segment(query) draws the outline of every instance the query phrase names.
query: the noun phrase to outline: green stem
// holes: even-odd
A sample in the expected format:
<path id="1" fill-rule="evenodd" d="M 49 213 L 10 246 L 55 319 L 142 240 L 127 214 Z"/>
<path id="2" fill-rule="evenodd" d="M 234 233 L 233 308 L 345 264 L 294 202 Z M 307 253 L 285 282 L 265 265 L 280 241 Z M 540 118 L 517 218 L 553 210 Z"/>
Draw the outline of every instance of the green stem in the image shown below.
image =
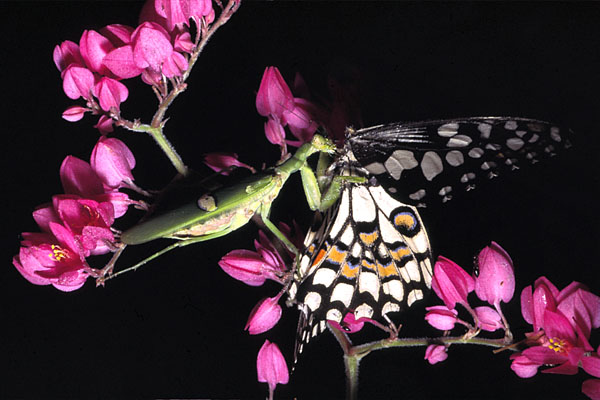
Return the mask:
<path id="1" fill-rule="evenodd" d="M 358 395 L 359 362 L 362 356 L 357 354 L 350 354 L 352 355 L 345 354 L 344 359 L 346 378 L 346 399 L 351 400 L 356 400 Z"/>

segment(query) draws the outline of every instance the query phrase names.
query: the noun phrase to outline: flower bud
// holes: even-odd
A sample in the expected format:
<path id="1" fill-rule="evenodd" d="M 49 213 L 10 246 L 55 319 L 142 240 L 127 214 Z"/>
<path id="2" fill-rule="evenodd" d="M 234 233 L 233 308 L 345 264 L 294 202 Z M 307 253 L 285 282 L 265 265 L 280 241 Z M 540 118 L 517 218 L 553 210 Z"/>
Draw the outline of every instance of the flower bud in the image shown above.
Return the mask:
<path id="1" fill-rule="evenodd" d="M 457 302 L 464 305 L 468 304 L 467 299 L 468 293 L 474 290 L 474 280 L 470 275 L 454 262 L 444 257 L 440 256 L 434 267 L 434 274 L 432 282 L 432 287 L 435 292 L 444 302 L 448 309 L 454 309 Z"/>
<path id="2" fill-rule="evenodd" d="M 454 309 L 449 309 L 445 306 L 434 306 L 425 308 L 428 312 L 425 317 L 426 321 L 435 328 L 444 331 L 453 329 L 457 320 L 458 311 Z"/>
<path id="3" fill-rule="evenodd" d="M 446 347 L 444 345 L 440 345 L 432 344 L 427 347 L 424 359 L 425 359 L 432 365 L 445 360 L 448 356 Z"/>
<path id="4" fill-rule="evenodd" d="M 483 330 L 491 332 L 495 331 L 504 327 L 500 314 L 495 310 L 490 307 L 484 306 L 474 308 L 474 310 L 478 319 L 478 327 Z"/>
<path id="5" fill-rule="evenodd" d="M 101 137 L 98 141 L 91 154 L 90 163 L 95 172 L 105 185 L 112 189 L 129 186 L 133 181 L 133 176 L 131 171 L 135 166 L 135 160 L 134 156 L 127 146 L 120 139 Z"/>
<path id="6" fill-rule="evenodd" d="M 256 335 L 267 331 L 277 324 L 282 314 L 282 309 L 278 302 L 280 296 L 269 298 L 265 298 L 255 305 L 255 306 L 251 312 L 245 328 L 251 335 Z"/>
<path id="7" fill-rule="evenodd" d="M 499 246 L 496 242 L 492 242 L 490 246 L 485 247 L 478 256 L 479 274 L 475 281 L 475 292 L 480 299 L 487 302 L 492 305 L 499 306 L 500 301 L 507 303 L 511 300 L 514 294 L 515 284 L 515 279 L 512 261 L 506 251 Z"/>
<path id="8" fill-rule="evenodd" d="M 289 374 L 286 362 L 277 345 L 266 340 L 258 353 L 257 360 L 257 371 L 258 381 L 268 383 L 270 392 L 274 390 L 277 384 L 287 384 L 289 380 Z"/>
<path id="9" fill-rule="evenodd" d="M 259 114 L 266 117 L 270 115 L 282 121 L 283 112 L 294 108 L 294 99 L 291 91 L 276 67 L 267 67 L 263 75 L 256 99 L 256 106 Z"/>

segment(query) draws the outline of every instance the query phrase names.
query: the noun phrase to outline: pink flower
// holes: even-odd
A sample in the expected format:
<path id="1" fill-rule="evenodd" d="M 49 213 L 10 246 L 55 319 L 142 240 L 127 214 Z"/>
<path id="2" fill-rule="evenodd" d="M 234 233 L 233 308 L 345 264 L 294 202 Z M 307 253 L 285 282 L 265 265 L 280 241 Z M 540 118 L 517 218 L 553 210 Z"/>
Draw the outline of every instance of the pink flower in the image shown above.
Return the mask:
<path id="1" fill-rule="evenodd" d="M 114 208 L 110 202 L 99 203 L 93 200 L 73 198 L 73 196 L 65 195 L 58 195 L 53 197 L 54 208 L 62 222 L 72 233 L 83 249 L 83 256 L 105 254 L 111 250 L 107 243 L 114 242 L 114 236 L 109 228 L 114 223 Z"/>
<path id="2" fill-rule="evenodd" d="M 102 110 L 107 111 L 111 111 L 111 109 L 119 110 L 120 106 L 120 103 L 124 102 L 128 97 L 128 91 L 125 85 L 114 79 L 106 77 L 103 77 L 95 84 L 93 92 L 94 96 L 98 98 Z"/>
<path id="3" fill-rule="evenodd" d="M 457 302 L 466 306 L 468 305 L 467 297 L 470 292 L 474 290 L 474 280 L 470 275 L 454 262 L 444 257 L 440 256 L 434 267 L 434 274 L 432 282 L 432 287 L 435 292 L 444 302 L 449 309 L 454 309 Z"/>
<path id="4" fill-rule="evenodd" d="M 66 69 L 62 75 L 63 79 L 63 90 L 68 97 L 74 100 L 82 97 L 87 100 L 91 99 L 94 86 L 94 76 L 92 72 L 86 68 L 76 64 L 72 64 Z"/>
<path id="5" fill-rule="evenodd" d="M 92 71 L 105 76 L 111 76 L 110 72 L 103 63 L 103 60 L 106 55 L 116 47 L 105 37 L 99 33 L 93 30 L 85 30 L 81 36 L 79 45 L 80 53 L 87 67 Z"/>
<path id="6" fill-rule="evenodd" d="M 245 328 L 251 335 L 259 334 L 267 331 L 277 324 L 282 314 L 282 309 L 278 302 L 281 295 L 270 298 L 265 298 L 255 305 L 255 306 L 251 312 Z"/>
<path id="7" fill-rule="evenodd" d="M 557 303 L 557 310 L 561 312 L 567 319 L 578 326 L 582 331 L 586 337 L 590 337 L 591 329 L 600 327 L 600 298 L 589 291 L 586 286 L 578 282 L 573 282 L 559 292 L 556 298 Z"/>
<path id="8" fill-rule="evenodd" d="M 144 69 L 137 66 L 134 60 L 133 47 L 130 45 L 124 45 L 113 50 L 104 57 L 103 63 L 117 78 L 123 79 L 132 78 L 141 74 Z"/>
<path id="9" fill-rule="evenodd" d="M 257 371 L 258 381 L 268 383 L 269 389 L 269 398 L 273 399 L 273 393 L 277 384 L 287 384 L 289 380 L 289 374 L 286 362 L 278 347 L 275 343 L 271 343 L 266 339 L 258 353 L 257 360 Z"/>
<path id="10" fill-rule="evenodd" d="M 267 67 L 264 72 L 256 98 L 256 106 L 259 114 L 263 116 L 270 116 L 282 121 L 284 111 L 288 111 L 294 109 L 294 99 L 290 89 L 284 80 L 279 71 L 276 67 Z"/>
<path id="11" fill-rule="evenodd" d="M 62 73 L 66 68 L 72 64 L 76 64 L 82 66 L 85 64 L 79 50 L 79 46 L 75 43 L 67 40 L 63 42 L 59 45 L 55 46 L 53 53 L 53 59 L 55 64 L 60 72 Z"/>
<path id="12" fill-rule="evenodd" d="M 62 115 L 63 119 L 64 119 L 70 122 L 75 122 L 81 120 L 83 117 L 85 112 L 91 111 L 92 110 L 79 106 L 73 106 L 68 108 L 64 111 Z"/>
<path id="13" fill-rule="evenodd" d="M 584 381 L 582 385 L 582 392 L 593 400 L 600 400 L 600 379 L 590 379 L 585 381 Z"/>
<path id="14" fill-rule="evenodd" d="M 485 247 L 478 256 L 479 274 L 475 280 L 475 291 L 478 297 L 499 309 L 500 301 L 507 303 L 511 300 L 514 293 L 515 285 L 515 279 L 512 261 L 506 251 L 499 246 L 496 242 L 492 242 L 490 246 Z"/>
<path id="15" fill-rule="evenodd" d="M 155 12 L 166 20 L 166 26 L 169 31 L 172 31 L 175 27 L 184 25 L 189 26 L 189 19 L 191 18 L 198 19 L 205 16 L 210 16 L 213 12 L 211 0 L 154 0 Z"/>
<path id="16" fill-rule="evenodd" d="M 82 256 L 81 250 L 79 245 L 69 230 L 54 222 L 49 222 L 50 233 L 23 233 L 24 240 L 19 254 L 13 258 L 13 264 L 22 275 L 30 282 L 37 285 L 47 285 L 51 284 L 56 288 L 62 291 L 72 291 L 81 288 L 88 276 L 85 270 L 88 266 Z"/>
<path id="17" fill-rule="evenodd" d="M 301 98 L 294 98 L 294 104 L 292 109 L 284 111 L 283 116 L 283 120 L 289 127 L 293 135 L 300 140 L 296 141 L 288 141 L 288 144 L 295 146 L 299 146 L 310 141 L 312 138 L 319 125 L 316 120 L 318 112 L 317 107 L 309 101 Z"/>
<path id="18" fill-rule="evenodd" d="M 263 284 L 269 275 L 267 271 L 270 267 L 258 253 L 248 250 L 240 249 L 238 250 L 233 250 L 222 257 L 218 264 L 226 273 L 235 279 L 239 280 L 251 286 L 259 286 Z"/>
<path id="19" fill-rule="evenodd" d="M 459 312 L 454 309 L 449 309 L 445 306 L 434 306 L 425 308 L 428 312 L 425 317 L 428 323 L 437 329 L 445 331 L 453 329 L 458 319 L 457 316 Z"/>
<path id="20" fill-rule="evenodd" d="M 519 377 L 524 378 L 528 378 L 532 377 L 537 374 L 538 369 L 540 365 L 532 361 L 527 357 L 520 353 L 514 354 L 509 358 L 514 361 L 512 361 L 511 368 Z"/>
<path id="21" fill-rule="evenodd" d="M 504 328 L 501 315 L 495 310 L 490 307 L 483 306 L 481 307 L 476 307 L 474 310 L 477 316 L 478 320 L 478 327 L 486 331 L 493 332 L 499 329 Z"/>
<path id="22" fill-rule="evenodd" d="M 278 119 L 269 118 L 265 124 L 264 129 L 267 140 L 271 143 L 285 148 L 286 143 L 285 138 L 285 132 L 284 128 L 281 124 Z"/>
<path id="23" fill-rule="evenodd" d="M 238 160 L 238 155 L 235 153 L 214 152 L 204 155 L 204 163 L 210 168 L 219 173 L 228 176 L 233 167 L 242 167 L 254 171 L 254 168 Z"/>
<path id="24" fill-rule="evenodd" d="M 543 318 L 545 309 L 556 310 L 556 296 L 558 296 L 559 291 L 551 282 L 544 277 L 542 277 L 535 280 L 533 292 L 531 285 L 524 288 L 521 294 L 521 309 L 524 320 L 533 325 L 533 330 L 538 331 L 543 324 Z"/>
<path id="25" fill-rule="evenodd" d="M 113 132 L 113 120 L 105 115 L 101 115 L 97 123 L 94 127 L 95 128 L 99 130 L 101 135 L 106 135 L 109 133 Z"/>
<path id="26" fill-rule="evenodd" d="M 91 166 L 108 190 L 113 190 L 122 187 L 130 187 L 133 183 L 133 176 L 131 171 L 135 166 L 135 160 L 134 156 L 127 146 L 121 140 L 114 138 L 101 137 L 98 141 L 92 152 L 90 160 Z"/>
<path id="27" fill-rule="evenodd" d="M 60 177 L 65 194 L 73 194 L 84 197 L 90 197 L 104 193 L 102 182 L 90 164 L 74 156 L 67 156 L 63 161 L 60 168 Z"/>
<path id="28" fill-rule="evenodd" d="M 440 345 L 432 344 L 427 347 L 424 359 L 425 359 L 432 365 L 442 361 L 446 360 L 448 356 L 446 347 L 444 345 Z"/>

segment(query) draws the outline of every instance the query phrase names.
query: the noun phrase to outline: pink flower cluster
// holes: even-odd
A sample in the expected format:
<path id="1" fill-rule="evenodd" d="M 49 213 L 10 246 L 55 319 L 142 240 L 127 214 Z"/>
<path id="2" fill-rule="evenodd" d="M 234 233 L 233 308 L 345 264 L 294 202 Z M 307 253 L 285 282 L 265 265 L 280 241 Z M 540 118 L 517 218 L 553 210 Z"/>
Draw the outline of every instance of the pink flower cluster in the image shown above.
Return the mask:
<path id="1" fill-rule="evenodd" d="M 469 326 L 467 322 L 459 319 L 456 304 L 460 304 L 470 312 L 476 322 L 476 328 L 492 332 L 502 328 L 506 332 L 508 328 L 500 307 L 500 302 L 507 302 L 511 300 L 515 290 L 515 280 L 512 261 L 507 253 L 497 243 L 492 242 L 490 246 L 485 247 L 478 255 L 478 275 L 474 277 L 470 275 L 456 263 L 444 257 L 439 257 L 435 265 L 432 287 L 437 296 L 444 301 L 444 305 L 428 307 L 428 312 L 425 317 L 429 324 L 438 329 L 446 331 L 453 329 L 456 323 Z M 447 356 L 445 345 L 432 344 L 427 348 L 425 358 L 432 364 L 445 360 Z M 493 306 L 481 306 L 473 309 L 468 302 L 467 296 L 472 290 L 476 292 L 477 297 Z"/>
<path id="2" fill-rule="evenodd" d="M 84 31 L 78 44 L 68 40 L 55 47 L 53 55 L 54 61 L 61 74 L 65 95 L 74 100 L 81 97 L 87 101 L 87 107 L 76 106 L 70 107 L 62 114 L 67 121 L 79 121 L 87 111 L 102 114 L 96 127 L 104 134 L 112 131 L 112 121 L 110 113 L 119 111 L 121 103 L 128 99 L 128 90 L 121 80 L 141 75 L 142 80 L 149 85 L 159 86 L 165 78 L 180 77 L 188 67 L 188 60 L 184 54 L 191 53 L 194 47 L 188 29 L 190 19 L 194 19 L 199 27 L 201 19 L 209 24 L 214 18 L 211 0 L 148 0 L 140 14 L 140 25 L 136 28 L 118 24 L 109 25 L 97 31 L 89 30 Z"/>
<path id="3" fill-rule="evenodd" d="M 268 279 L 273 280 L 283 285 L 286 277 L 290 273 L 281 254 L 263 232 L 259 230 L 259 239 L 254 241 L 256 252 L 242 249 L 229 252 L 219 262 L 220 267 L 228 274 L 234 278 L 241 281 L 250 286 L 260 286 Z M 286 361 L 275 343 L 271 343 L 267 340 L 259 352 L 257 359 L 258 381 L 269 383 L 270 399 L 272 397 L 275 386 L 279 383 L 287 384 L 289 377 Z M 245 329 L 252 335 L 262 334 L 274 327 L 282 316 L 282 309 L 278 302 L 285 291 L 281 290 L 276 296 L 260 300 L 251 311 Z M 294 229 L 284 223 L 280 223 L 279 229 L 295 246 L 300 247 L 302 243 L 302 237 L 298 226 L 294 222 Z M 294 256 L 288 251 L 287 257 Z"/>
<path id="4" fill-rule="evenodd" d="M 52 285 L 61 291 L 71 291 L 80 288 L 92 271 L 86 262 L 86 258 L 92 255 L 104 254 L 112 250 L 114 237 L 111 227 L 115 219 L 125 214 L 129 204 L 133 203 L 126 194 L 117 190 L 122 187 L 129 187 L 133 185 L 131 170 L 135 165 L 134 156 L 124 143 L 117 139 L 101 137 L 93 150 L 90 163 L 72 156 L 67 156 L 61 165 L 60 176 L 65 194 L 54 195 L 51 203 L 38 206 L 32 215 L 43 232 L 26 232 L 22 234 L 24 239 L 18 255 L 13 258 L 13 264 L 26 279 L 36 285 Z"/>
<path id="5" fill-rule="evenodd" d="M 526 287 L 521 294 L 521 308 L 524 319 L 533 326 L 533 331 L 526 334 L 527 349 L 511 356 L 512 362 L 511 368 L 519 377 L 528 378 L 534 376 L 542 365 L 553 365 L 541 372 L 546 373 L 573 375 L 579 371 L 579 367 L 592 376 L 600 378 L 600 347 L 595 352 L 589 341 L 592 329 L 600 327 L 600 297 L 593 294 L 581 283 L 573 282 L 560 291 L 546 277 L 541 277 L 531 286 Z M 582 391 L 592 399 L 600 399 L 600 379 L 590 379 L 583 383 Z"/>

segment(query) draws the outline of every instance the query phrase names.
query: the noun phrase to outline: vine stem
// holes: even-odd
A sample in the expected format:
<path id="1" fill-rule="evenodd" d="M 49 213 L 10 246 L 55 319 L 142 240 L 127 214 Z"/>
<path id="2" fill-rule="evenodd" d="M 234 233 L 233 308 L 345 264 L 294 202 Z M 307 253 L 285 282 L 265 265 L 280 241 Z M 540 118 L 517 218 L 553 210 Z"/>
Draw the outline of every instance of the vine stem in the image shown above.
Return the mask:
<path id="1" fill-rule="evenodd" d="M 392 339 L 388 338 L 359 345 L 353 346 L 348 336 L 343 332 L 329 325 L 329 329 L 337 340 L 344 353 L 344 362 L 346 378 L 346 399 L 351 400 L 355 400 L 358 398 L 359 364 L 362 359 L 373 351 L 397 347 L 414 347 L 427 346 L 434 343 L 449 346 L 453 344 L 469 344 L 482 345 L 495 348 L 506 348 L 509 343 L 505 338 L 495 339 L 463 336 L 451 337 L 429 338 L 398 338 Z M 514 348 L 509 349 L 516 351 Z"/>

